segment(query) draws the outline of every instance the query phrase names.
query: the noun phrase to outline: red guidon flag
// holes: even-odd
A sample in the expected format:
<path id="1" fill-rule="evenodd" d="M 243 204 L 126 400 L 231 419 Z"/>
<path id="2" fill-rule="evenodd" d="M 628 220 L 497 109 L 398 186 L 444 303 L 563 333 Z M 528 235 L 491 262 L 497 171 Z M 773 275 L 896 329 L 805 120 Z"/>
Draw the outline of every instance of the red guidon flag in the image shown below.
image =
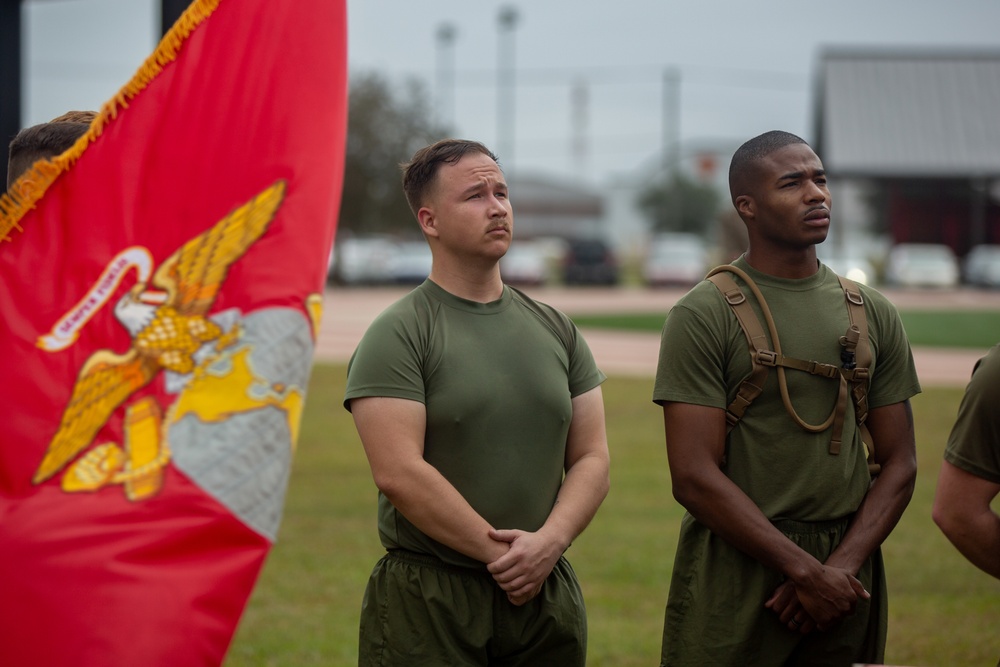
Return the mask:
<path id="1" fill-rule="evenodd" d="M 196 0 L 121 92 L 103 107 L 88 131 L 67 153 L 30 169 L 35 191 L 13 188 L 0 199 L 0 532 L 0 665 L 40 667 L 199 666 L 220 664 L 279 525 L 312 359 L 329 250 L 335 230 L 342 181 L 347 89 L 345 0 Z"/>

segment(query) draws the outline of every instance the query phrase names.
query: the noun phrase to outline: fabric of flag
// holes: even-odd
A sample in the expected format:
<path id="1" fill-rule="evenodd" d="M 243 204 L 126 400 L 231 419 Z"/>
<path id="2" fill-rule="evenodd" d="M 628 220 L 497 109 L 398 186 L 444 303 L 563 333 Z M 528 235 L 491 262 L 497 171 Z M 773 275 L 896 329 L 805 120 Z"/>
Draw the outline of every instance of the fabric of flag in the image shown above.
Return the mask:
<path id="1" fill-rule="evenodd" d="M 25 193 L 14 187 L 0 199 L 0 407 L 0 665 L 191 667 L 221 664 L 268 550 L 276 538 L 307 385 L 341 190 L 347 109 L 346 0 L 196 0 L 71 150 L 30 170 L 36 189 Z"/>

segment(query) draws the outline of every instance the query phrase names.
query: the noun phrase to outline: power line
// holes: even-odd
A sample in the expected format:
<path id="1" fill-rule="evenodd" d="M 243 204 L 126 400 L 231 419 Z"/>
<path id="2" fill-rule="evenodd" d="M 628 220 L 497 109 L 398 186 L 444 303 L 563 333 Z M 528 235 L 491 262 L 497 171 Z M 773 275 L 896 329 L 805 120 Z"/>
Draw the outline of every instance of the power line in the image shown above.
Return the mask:
<path id="1" fill-rule="evenodd" d="M 517 85 L 524 86 L 576 85 L 582 81 L 588 84 L 615 85 L 659 84 L 665 71 L 679 71 L 685 84 L 754 88 L 771 90 L 798 91 L 810 88 L 812 74 L 799 72 L 720 67 L 693 64 L 651 65 L 622 66 L 517 68 Z M 497 69 L 478 68 L 474 69 L 455 69 L 454 74 L 454 84 L 466 87 L 495 87 L 498 75 Z M 411 78 L 426 78 L 426 73 L 403 70 L 397 70 L 387 75 Z"/>

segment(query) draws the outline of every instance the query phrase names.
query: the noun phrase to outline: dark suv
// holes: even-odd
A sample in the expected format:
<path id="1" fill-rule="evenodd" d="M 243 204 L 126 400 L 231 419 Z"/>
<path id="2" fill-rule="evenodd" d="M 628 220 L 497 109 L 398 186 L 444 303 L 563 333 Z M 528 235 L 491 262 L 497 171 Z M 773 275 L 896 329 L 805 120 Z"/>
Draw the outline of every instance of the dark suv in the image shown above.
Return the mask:
<path id="1" fill-rule="evenodd" d="M 616 285 L 619 279 L 619 267 L 616 257 L 607 243 L 598 239 L 573 239 L 568 242 L 563 264 L 563 274 L 564 282 L 568 285 L 590 284 L 595 285 Z"/>

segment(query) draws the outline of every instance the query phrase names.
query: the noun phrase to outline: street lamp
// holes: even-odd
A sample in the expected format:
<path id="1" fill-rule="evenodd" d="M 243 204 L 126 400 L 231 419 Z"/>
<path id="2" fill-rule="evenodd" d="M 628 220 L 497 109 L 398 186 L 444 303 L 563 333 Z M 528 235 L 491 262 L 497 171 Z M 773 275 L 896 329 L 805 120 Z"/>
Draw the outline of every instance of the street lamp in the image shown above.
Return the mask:
<path id="1" fill-rule="evenodd" d="M 498 156 L 507 166 L 508 175 L 513 171 L 514 155 L 515 103 L 514 31 L 518 22 L 519 16 L 516 8 L 510 5 L 501 7 L 498 16 L 498 49 L 497 128 Z"/>

